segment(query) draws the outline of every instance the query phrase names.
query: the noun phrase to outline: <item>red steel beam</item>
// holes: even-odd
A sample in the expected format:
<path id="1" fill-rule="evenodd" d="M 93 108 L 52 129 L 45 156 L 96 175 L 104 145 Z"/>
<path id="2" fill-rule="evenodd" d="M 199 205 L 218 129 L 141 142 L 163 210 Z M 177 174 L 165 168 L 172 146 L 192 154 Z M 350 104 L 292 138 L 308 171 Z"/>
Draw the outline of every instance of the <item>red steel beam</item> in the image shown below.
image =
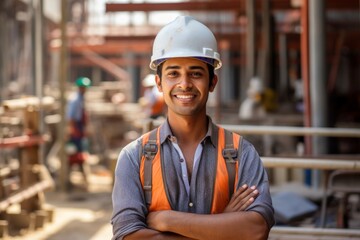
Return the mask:
<path id="1" fill-rule="evenodd" d="M 106 40 L 104 44 L 94 45 L 90 45 L 86 44 L 82 45 L 73 45 L 69 47 L 72 54 L 78 54 L 84 51 L 89 50 L 98 53 L 96 54 L 107 55 L 122 54 L 130 51 L 135 53 L 144 54 L 150 54 L 152 47 L 152 43 L 155 36 L 151 35 L 143 37 L 133 36 L 135 37 L 127 36 L 123 36 L 120 35 L 116 36 L 111 36 L 105 37 Z M 230 49 L 236 51 L 240 51 L 239 40 L 245 36 L 241 33 L 229 33 L 227 34 L 215 34 L 219 41 L 224 40 L 224 39 L 231 43 L 230 45 Z M 360 37 L 360 32 L 355 32 L 345 31 L 347 36 L 345 40 L 343 45 L 347 47 L 356 51 L 360 51 L 360 45 L 358 44 Z M 301 36 L 296 33 L 289 33 L 287 34 L 289 42 L 288 44 L 289 48 L 299 50 L 301 47 Z M 335 43 L 336 38 L 338 33 L 332 32 L 327 33 L 329 43 L 328 45 L 330 46 Z M 54 48 L 50 50 L 58 50 Z"/>
<path id="2" fill-rule="evenodd" d="M 224 1 L 195 1 L 185 2 L 151 3 L 107 3 L 105 8 L 107 12 L 125 12 L 140 11 L 144 12 L 159 11 L 230 11 L 245 12 L 245 0 L 226 0 Z M 338 0 L 327 0 L 326 3 L 326 9 L 347 10 L 354 10 L 359 9 L 360 4 L 358 0 L 348 0 L 344 1 Z M 301 1 L 300 5 L 296 5 L 292 4 L 292 0 L 271 0 L 271 5 L 272 10 L 288 10 L 301 7 Z M 261 11 L 262 5 L 263 0 L 257 0 L 256 7 L 257 7 L 257 11 Z"/>
<path id="3" fill-rule="evenodd" d="M 196 2 L 183 2 L 169 3 L 171 2 L 165 3 L 107 3 L 105 8 L 106 12 L 137 11 L 149 12 L 152 11 L 233 11 L 240 10 L 244 11 L 244 4 L 241 4 L 241 1 L 198 1 Z"/>
<path id="4" fill-rule="evenodd" d="M 150 58 L 148 56 L 144 56 L 144 57 L 134 60 L 130 60 L 124 57 L 122 59 L 121 57 L 115 58 L 106 58 L 114 64 L 121 66 L 135 65 L 136 66 L 143 66 L 147 67 L 148 66 L 150 62 Z M 80 66 L 84 67 L 93 66 L 96 65 L 91 61 L 85 58 L 77 57 L 78 58 L 73 58 L 70 63 L 73 66 Z M 244 56 L 240 57 L 232 57 L 230 63 L 234 65 L 244 65 L 245 61 Z"/>

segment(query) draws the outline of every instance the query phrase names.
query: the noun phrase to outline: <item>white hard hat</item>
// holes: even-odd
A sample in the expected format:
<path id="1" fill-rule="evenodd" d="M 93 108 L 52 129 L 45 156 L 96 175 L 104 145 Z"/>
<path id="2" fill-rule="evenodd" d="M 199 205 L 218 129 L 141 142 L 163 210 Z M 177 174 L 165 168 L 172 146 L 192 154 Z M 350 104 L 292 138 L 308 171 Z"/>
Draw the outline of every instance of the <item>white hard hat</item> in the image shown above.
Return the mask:
<path id="1" fill-rule="evenodd" d="M 145 87 L 151 87 L 156 85 L 155 79 L 155 75 L 153 74 L 148 74 L 142 81 L 142 85 Z"/>
<path id="2" fill-rule="evenodd" d="M 251 96 L 258 95 L 256 94 L 261 94 L 264 90 L 263 84 L 260 78 L 258 77 L 254 77 L 250 79 L 249 86 L 247 90 L 247 94 Z"/>
<path id="3" fill-rule="evenodd" d="M 169 58 L 184 57 L 193 57 L 201 60 L 214 66 L 215 69 L 219 69 L 222 64 L 220 59 L 220 55 L 217 51 L 217 42 L 211 30 L 206 26 L 193 18 L 189 16 L 179 16 L 173 21 L 163 27 L 159 32 L 154 40 L 153 49 L 150 66 L 151 69 L 156 70 L 157 66 Z"/>

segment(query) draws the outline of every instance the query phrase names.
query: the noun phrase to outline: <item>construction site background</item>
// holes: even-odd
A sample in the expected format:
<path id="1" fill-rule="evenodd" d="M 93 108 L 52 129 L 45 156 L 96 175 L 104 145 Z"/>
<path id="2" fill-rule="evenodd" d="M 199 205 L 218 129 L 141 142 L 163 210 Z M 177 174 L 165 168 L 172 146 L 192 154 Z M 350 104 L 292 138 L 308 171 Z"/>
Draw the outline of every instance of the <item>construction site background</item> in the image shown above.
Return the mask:
<path id="1" fill-rule="evenodd" d="M 148 66 L 150 61 L 152 42 L 159 29 L 180 14 L 190 14 L 210 27 L 218 40 L 223 66 L 218 73 L 220 81 L 216 91 L 209 96 L 208 113 L 216 123 L 242 135 L 255 145 L 269 174 L 277 224 L 271 231 L 269 239 L 360 239 L 360 44 L 360 2 L 356 0 L 297 0 L 257 0 L 197 1 L 179 2 L 167 1 L 142 3 L 98 0 L 28 0 L 1 0 L 0 5 L 0 144 L 0 239 L 49 239 L 99 240 L 111 238 L 111 195 L 114 170 L 119 152 L 128 143 L 165 121 L 165 115 L 155 119 L 149 119 L 139 101 L 145 90 L 141 82 L 151 72 Z M 85 94 L 85 106 L 89 116 L 88 135 L 88 150 L 89 182 L 85 184 L 78 168 L 68 169 L 66 148 L 67 130 L 65 114 L 68 100 L 76 91 L 75 80 L 82 76 L 90 78 L 93 83 Z"/>

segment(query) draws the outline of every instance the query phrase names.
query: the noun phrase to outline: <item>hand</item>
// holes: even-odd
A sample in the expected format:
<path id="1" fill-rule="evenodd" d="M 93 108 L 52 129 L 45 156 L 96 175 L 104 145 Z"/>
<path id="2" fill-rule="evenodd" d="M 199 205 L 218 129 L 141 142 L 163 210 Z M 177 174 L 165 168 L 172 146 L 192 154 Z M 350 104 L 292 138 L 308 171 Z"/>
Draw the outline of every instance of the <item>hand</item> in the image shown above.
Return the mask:
<path id="1" fill-rule="evenodd" d="M 241 187 L 235 192 L 230 200 L 229 204 L 225 207 L 224 213 L 229 212 L 236 212 L 243 211 L 254 202 L 255 198 L 257 197 L 259 193 L 255 186 L 250 187 L 250 189 L 246 184 Z"/>

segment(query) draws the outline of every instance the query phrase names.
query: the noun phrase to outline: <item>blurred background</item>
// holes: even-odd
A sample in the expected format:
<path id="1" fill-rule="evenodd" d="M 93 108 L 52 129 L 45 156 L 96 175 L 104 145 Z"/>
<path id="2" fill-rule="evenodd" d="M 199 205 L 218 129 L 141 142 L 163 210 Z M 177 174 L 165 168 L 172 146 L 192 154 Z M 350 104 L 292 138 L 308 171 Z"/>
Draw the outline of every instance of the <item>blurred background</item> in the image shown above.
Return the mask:
<path id="1" fill-rule="evenodd" d="M 111 238 L 111 193 L 117 156 L 123 147 L 146 131 L 160 124 L 166 117 L 166 110 L 154 117 L 148 114 L 145 78 L 153 73 L 149 67 L 153 39 L 160 28 L 179 15 L 191 15 L 208 26 L 217 38 L 223 66 L 217 73 L 220 80 L 215 92 L 209 96 L 208 113 L 216 123 L 241 134 L 255 145 L 269 174 L 277 224 L 271 231 L 269 239 L 360 239 L 360 11 L 360 2 L 356 0 L 195 0 L 185 1 L 159 0 L 155 1 L 73 0 L 1 0 L 0 8 L 0 239 L 87 239 L 94 240 Z M 69 128 L 67 114 L 69 102 L 78 90 L 77 79 L 85 77 L 91 80 L 91 86 L 85 89 L 84 104 L 87 116 L 84 146 L 86 171 L 82 165 L 70 164 Z"/>

